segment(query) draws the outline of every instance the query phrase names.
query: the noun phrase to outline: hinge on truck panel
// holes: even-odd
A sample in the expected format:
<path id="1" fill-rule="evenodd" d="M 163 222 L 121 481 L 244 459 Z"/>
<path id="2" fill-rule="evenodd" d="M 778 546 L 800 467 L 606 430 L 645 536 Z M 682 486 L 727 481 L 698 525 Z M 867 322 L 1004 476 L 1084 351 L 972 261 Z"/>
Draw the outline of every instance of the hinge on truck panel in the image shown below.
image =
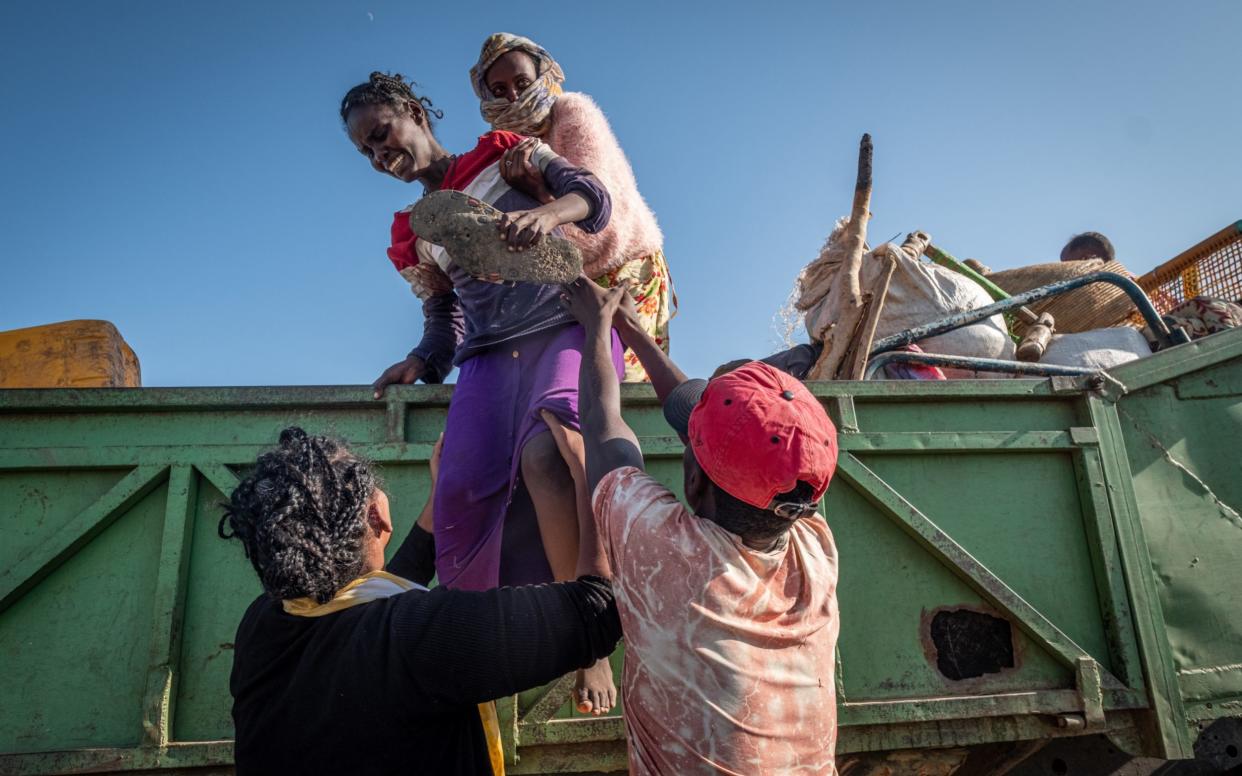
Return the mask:
<path id="1" fill-rule="evenodd" d="M 1081 376 L 1063 376 L 1059 375 L 1050 377 L 1051 388 L 1054 394 L 1080 393 L 1086 390 L 1085 378 Z"/>
<path id="2" fill-rule="evenodd" d="M 1054 376 L 1049 378 L 1051 384 L 1052 392 L 1057 395 L 1092 392 L 1110 401 L 1115 402 L 1128 391 L 1126 386 L 1106 372 L 1101 371 L 1093 374 L 1076 376 Z"/>
<path id="3" fill-rule="evenodd" d="M 1106 372 L 1100 372 L 1091 379 L 1098 378 L 1100 382 L 1098 386 L 1092 386 L 1092 390 L 1096 391 L 1104 399 L 1115 404 L 1121 398 L 1127 394 L 1129 390 L 1126 385 L 1114 378 Z"/>
<path id="4" fill-rule="evenodd" d="M 1079 657 L 1077 662 L 1076 681 L 1078 693 L 1081 700 L 1085 727 L 1088 731 L 1102 729 L 1105 725 L 1105 716 L 1100 666 L 1093 658 L 1084 655 Z"/>

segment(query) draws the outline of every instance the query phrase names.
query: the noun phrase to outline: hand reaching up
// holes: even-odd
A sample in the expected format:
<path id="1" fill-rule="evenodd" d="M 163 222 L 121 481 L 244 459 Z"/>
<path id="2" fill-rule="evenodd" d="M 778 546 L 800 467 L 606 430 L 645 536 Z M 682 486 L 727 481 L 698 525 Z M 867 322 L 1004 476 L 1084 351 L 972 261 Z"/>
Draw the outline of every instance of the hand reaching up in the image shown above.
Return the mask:
<path id="1" fill-rule="evenodd" d="M 434 495 L 439 476 L 440 463 L 444 438 L 442 432 L 433 448 L 432 454 L 429 460 L 431 483 L 427 502 L 417 520 L 417 525 L 425 532 L 429 534 L 434 533 Z"/>
<path id="2" fill-rule="evenodd" d="M 634 298 L 630 292 L 632 287 L 630 280 L 623 280 L 618 287 L 624 291 L 619 301 L 616 312 L 613 318 L 613 325 L 620 332 L 624 332 L 627 325 L 638 330 L 643 330 Z M 622 334 L 623 340 L 626 335 Z"/>
<path id="3" fill-rule="evenodd" d="M 613 319 L 616 315 L 623 297 L 627 296 L 625 286 L 618 286 L 611 289 L 604 289 L 583 275 L 562 287 L 561 303 L 587 331 L 594 331 L 600 328 L 611 328 Z"/>

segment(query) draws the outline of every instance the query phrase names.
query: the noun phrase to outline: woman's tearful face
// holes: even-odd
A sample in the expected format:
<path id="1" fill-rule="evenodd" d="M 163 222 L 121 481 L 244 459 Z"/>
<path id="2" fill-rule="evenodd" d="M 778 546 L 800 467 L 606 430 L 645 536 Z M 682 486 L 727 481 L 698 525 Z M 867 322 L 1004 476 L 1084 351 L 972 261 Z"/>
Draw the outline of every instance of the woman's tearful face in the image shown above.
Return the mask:
<path id="1" fill-rule="evenodd" d="M 366 156 L 375 170 L 406 182 L 414 182 L 431 163 L 426 117 L 420 106 L 359 105 L 350 111 L 347 122 L 348 135 L 361 154 Z"/>
<path id="2" fill-rule="evenodd" d="M 511 103 L 516 101 L 520 96 L 537 78 L 536 64 L 533 58 L 524 51 L 512 50 L 501 56 L 488 70 L 485 77 L 488 88 L 493 98 L 504 99 Z"/>

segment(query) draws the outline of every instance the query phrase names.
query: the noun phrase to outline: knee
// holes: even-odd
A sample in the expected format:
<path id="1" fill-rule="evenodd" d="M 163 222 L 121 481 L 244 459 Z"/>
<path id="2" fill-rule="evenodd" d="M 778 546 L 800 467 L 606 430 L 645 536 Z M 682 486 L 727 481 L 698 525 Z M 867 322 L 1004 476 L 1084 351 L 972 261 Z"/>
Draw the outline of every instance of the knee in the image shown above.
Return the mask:
<path id="1" fill-rule="evenodd" d="M 570 480 L 570 473 L 551 433 L 541 433 L 527 443 L 523 450 L 521 462 L 523 474 L 529 487 L 537 488 L 543 485 L 552 485 L 559 486 Z"/>

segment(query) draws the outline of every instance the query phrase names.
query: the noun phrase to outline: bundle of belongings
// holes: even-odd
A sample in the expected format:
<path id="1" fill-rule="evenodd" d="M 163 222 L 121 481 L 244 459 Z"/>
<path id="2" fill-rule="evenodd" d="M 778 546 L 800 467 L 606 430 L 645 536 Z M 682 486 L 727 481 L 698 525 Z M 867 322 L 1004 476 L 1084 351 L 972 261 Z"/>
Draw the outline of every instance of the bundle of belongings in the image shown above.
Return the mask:
<path id="1" fill-rule="evenodd" d="M 959 313 L 989 305 L 993 301 L 986 291 L 972 280 L 951 270 L 920 261 L 919 256 L 927 238 L 925 234 L 915 232 L 901 246 L 889 242 L 867 252 L 862 263 L 861 286 L 872 287 L 880 273 L 887 271 L 885 259 L 895 264 L 874 334 L 876 340 Z M 834 304 L 836 297 L 828 292 L 838 280 L 842 259 L 836 248 L 849 221 L 841 218 L 818 255 L 799 276 L 796 306 L 804 314 L 804 325 L 812 341 L 818 342 L 841 314 Z M 1014 360 L 1015 343 L 1009 335 L 1003 316 L 997 315 L 983 321 L 921 341 L 908 349 L 932 353 L 993 359 Z M 889 379 L 932 379 L 1005 376 L 950 368 L 895 368 L 884 370 Z"/>
<path id="2" fill-rule="evenodd" d="M 1160 347 L 1157 338 L 1141 321 L 1130 298 L 1116 285 L 1096 283 L 1029 305 L 1035 313 L 1048 312 L 1055 317 L 1057 332 L 1040 363 L 1105 369 L 1148 355 Z M 1169 328 L 1181 328 L 1193 340 L 1242 325 L 1242 304 L 1201 295 L 1179 302 L 1158 288 L 1150 296 Z M 1095 258 L 1034 265 L 984 274 L 986 278 L 1013 295 L 1052 283 L 1098 272 L 1110 272 L 1134 279 L 1133 275 L 1117 260 Z M 1015 334 L 1024 334 L 1023 324 L 1015 322 Z"/>
<path id="3" fill-rule="evenodd" d="M 1096 283 L 1028 305 L 1034 314 L 1049 313 L 1055 320 L 1055 331 L 1038 363 L 1104 370 L 1150 355 L 1158 346 L 1150 330 L 1140 327 L 1133 302 L 1119 287 L 1105 283 Z M 866 259 L 885 258 L 895 265 L 875 330 L 876 339 L 994 303 L 985 288 L 963 274 L 920 260 L 919 255 L 927 244 L 925 234 L 915 232 L 900 246 L 890 242 L 867 252 Z M 1001 314 L 901 349 L 952 356 L 1015 360 L 1015 337 L 1026 335 L 1029 326 L 1016 316 L 1008 323 Z M 836 247 L 848 219 L 841 219 L 816 259 L 805 268 L 799 278 L 797 308 L 803 312 L 805 328 L 815 343 L 840 315 L 828 291 L 836 281 L 842 260 Z M 971 261 L 990 281 L 1011 295 L 1097 272 L 1109 272 L 1133 278 L 1122 264 L 1112 259 L 1094 259 L 1047 263 L 994 272 Z M 1180 302 L 1158 296 L 1154 300 L 1170 327 L 1179 326 L 1193 339 L 1242 325 L 1242 304 L 1203 296 Z M 880 374 L 887 379 L 1004 378 L 1008 373 L 976 372 L 968 369 L 890 364 Z M 863 261 L 861 273 L 863 287 L 869 287 L 885 268 L 882 261 Z"/>
<path id="4" fill-rule="evenodd" d="M 1162 316 L 1169 325 L 1180 327 L 1194 340 L 1233 328 L 1242 327 L 1242 298 L 1232 302 L 1207 296 L 1197 296 L 1177 304 Z M 1144 333 L 1150 338 L 1150 334 L 1145 328 Z"/>
<path id="5" fill-rule="evenodd" d="M 1134 279 L 1118 261 L 1110 240 L 1096 231 L 1073 236 L 1061 250 L 1060 261 L 993 272 L 970 259 L 964 264 L 933 248 L 928 234 L 912 231 L 900 245 L 889 242 L 870 250 L 866 242 L 872 184 L 872 142 L 868 134 L 860 141 L 858 171 L 851 213 L 840 219 L 817 256 L 798 276 L 794 303 L 810 338 L 815 361 L 806 371 L 807 380 L 861 379 L 873 341 L 991 305 L 997 299 L 1102 271 Z M 1017 360 L 1102 370 L 1152 354 L 1156 344 L 1151 332 L 1142 333 L 1133 301 L 1122 288 L 1107 282 L 1096 282 L 1014 309 L 1009 323 L 999 314 L 920 341 L 904 349 L 968 359 Z M 1157 294 L 1155 303 L 1171 326 L 1181 326 L 1193 338 L 1242 323 L 1242 308 L 1231 302 L 1200 297 L 1178 304 Z M 987 373 L 959 367 L 886 367 L 882 373 L 890 379 L 930 379 L 1013 376 L 1011 372 Z M 936 263 L 920 261 L 926 252 Z"/>

